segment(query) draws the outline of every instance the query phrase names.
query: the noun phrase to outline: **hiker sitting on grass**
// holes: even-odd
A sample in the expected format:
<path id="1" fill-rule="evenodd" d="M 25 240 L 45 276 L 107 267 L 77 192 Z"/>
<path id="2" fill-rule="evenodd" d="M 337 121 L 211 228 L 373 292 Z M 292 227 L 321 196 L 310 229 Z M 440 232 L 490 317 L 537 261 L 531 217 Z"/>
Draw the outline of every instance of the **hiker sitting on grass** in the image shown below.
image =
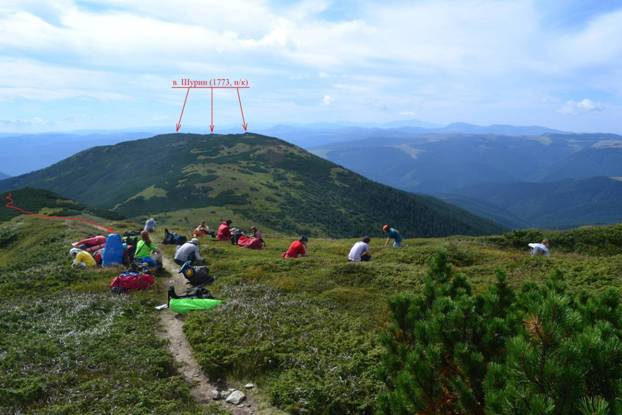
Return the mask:
<path id="1" fill-rule="evenodd" d="M 250 230 L 251 230 L 253 237 L 259 241 L 262 247 L 266 247 L 266 244 L 264 238 L 263 240 L 263 235 L 261 231 L 258 230 L 256 226 L 251 226 Z"/>
<path id="2" fill-rule="evenodd" d="M 220 224 L 218 229 L 216 238 L 220 241 L 230 241 L 231 239 L 232 234 L 231 233 L 230 226 L 232 222 L 231 220 L 226 220 Z"/>
<path id="3" fill-rule="evenodd" d="M 550 254 L 550 245 L 549 240 L 545 239 L 540 243 L 529 243 L 528 245 L 531 249 L 531 253 L 530 251 L 531 256 L 539 256 L 537 255 L 549 256 Z"/>
<path id="4" fill-rule="evenodd" d="M 244 235 L 238 235 L 236 244 L 241 247 L 252 249 L 262 249 L 265 245 L 265 241 L 263 240 L 262 233 L 254 226 L 250 228 L 252 232 L 252 236 Z M 235 237 L 235 232 L 233 237 Z"/>
<path id="5" fill-rule="evenodd" d="M 389 243 L 392 238 L 394 240 L 393 245 L 394 248 L 398 248 L 402 246 L 401 245 L 402 238 L 398 230 L 394 228 L 389 225 L 384 225 L 383 228 L 383 232 L 387 234 L 387 238 L 384 246 L 386 247 Z"/>
<path id="6" fill-rule="evenodd" d="M 209 235 L 212 233 L 209 228 L 209 226 L 207 226 L 205 221 L 202 221 L 200 225 L 196 227 L 192 234 L 193 236 L 198 238 Z"/>
<path id="7" fill-rule="evenodd" d="M 72 266 L 82 268 L 91 267 L 95 267 L 97 264 L 95 260 L 92 255 L 88 252 L 75 247 L 70 249 L 70 254 L 73 260 Z"/>
<path id="8" fill-rule="evenodd" d="M 306 236 L 302 236 L 297 240 L 292 242 L 289 247 L 287 251 L 282 254 L 283 258 L 294 258 L 303 257 L 307 255 L 306 250 L 308 239 Z"/>
<path id="9" fill-rule="evenodd" d="M 149 233 L 155 232 L 156 226 L 156 222 L 154 218 L 150 218 L 145 222 L 144 231 L 151 232 Z"/>
<path id="10" fill-rule="evenodd" d="M 134 255 L 135 260 L 145 263 L 151 268 L 161 268 L 162 264 L 161 253 L 157 248 L 156 244 L 151 241 L 149 232 L 144 229 L 141 233 L 141 239 L 142 240 L 138 241 Z"/>
<path id="11" fill-rule="evenodd" d="M 199 240 L 196 238 L 192 238 L 190 242 L 187 242 L 177 248 L 175 255 L 174 260 L 180 266 L 189 261 L 194 264 L 198 261 L 202 261 L 203 259 L 200 254 L 199 247 Z"/>
<path id="12" fill-rule="evenodd" d="M 348 261 L 352 262 L 371 261 L 371 255 L 369 249 L 370 238 L 366 236 L 359 241 L 354 244 L 351 249 L 348 255 Z"/>

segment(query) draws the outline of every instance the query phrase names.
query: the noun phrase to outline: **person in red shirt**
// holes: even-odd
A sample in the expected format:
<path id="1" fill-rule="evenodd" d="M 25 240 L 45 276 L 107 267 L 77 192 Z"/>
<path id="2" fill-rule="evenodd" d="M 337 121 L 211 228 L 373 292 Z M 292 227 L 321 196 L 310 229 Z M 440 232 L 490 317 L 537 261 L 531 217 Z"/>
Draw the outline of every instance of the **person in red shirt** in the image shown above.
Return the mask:
<path id="1" fill-rule="evenodd" d="M 233 222 L 230 220 L 226 220 L 226 221 L 220 224 L 218 229 L 216 238 L 220 241 L 228 241 L 231 239 L 231 235 L 230 224 Z"/>
<path id="2" fill-rule="evenodd" d="M 306 248 L 308 240 L 307 236 L 303 236 L 299 239 L 291 243 L 287 251 L 281 255 L 285 258 L 297 258 L 302 256 L 306 256 Z"/>

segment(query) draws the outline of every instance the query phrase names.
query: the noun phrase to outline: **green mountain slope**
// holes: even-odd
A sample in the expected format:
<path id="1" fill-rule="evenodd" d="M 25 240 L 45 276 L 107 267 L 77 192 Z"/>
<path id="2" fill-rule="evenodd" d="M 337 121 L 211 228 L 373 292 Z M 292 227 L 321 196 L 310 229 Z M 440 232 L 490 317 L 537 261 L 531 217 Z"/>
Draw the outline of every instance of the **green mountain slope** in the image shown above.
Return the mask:
<path id="1" fill-rule="evenodd" d="M 595 177 L 586 179 L 568 179 L 554 182 L 540 183 L 516 183 L 488 184 L 461 189 L 446 199 L 466 209 L 486 217 L 494 218 L 511 227 L 524 227 L 529 226 L 555 228 L 566 228 L 589 224 L 609 224 L 622 222 L 622 182 L 619 178 Z M 513 225 L 499 219 L 508 214 L 518 218 L 524 222 Z M 476 200 L 486 205 L 486 210 L 470 202 Z"/>
<path id="2" fill-rule="evenodd" d="M 86 214 L 96 215 L 108 219 L 120 219 L 124 217 L 116 212 L 111 212 L 105 209 L 87 207 L 73 200 L 61 196 L 53 192 L 46 190 L 31 188 L 23 188 L 11 192 L 13 197 L 14 205 L 20 208 L 31 212 L 59 216 L 70 216 Z M 21 214 L 17 210 L 6 208 L 7 198 L 8 191 L 0 194 L 0 222 L 7 221 Z"/>
<path id="3" fill-rule="evenodd" d="M 528 228 L 532 226 L 529 222 L 512 213 L 507 210 L 486 202 L 457 194 L 440 194 L 436 196 L 449 203 L 458 206 L 472 213 L 482 217 L 487 218 L 510 229 L 517 229 Z"/>
<path id="4" fill-rule="evenodd" d="M 590 147 L 577 152 L 561 162 L 552 167 L 549 174 L 544 177 L 544 181 L 554 181 L 569 178 L 579 179 L 598 176 L 622 176 L 622 140 L 603 140 Z"/>
<path id="5" fill-rule="evenodd" d="M 81 202 L 133 216 L 186 209 L 212 207 L 226 207 L 236 215 L 284 232 L 304 232 L 334 236 L 353 236 L 378 230 L 383 223 L 393 223 L 408 235 L 485 234 L 499 232 L 500 226 L 434 198 L 414 195 L 376 183 L 281 140 L 254 134 L 222 135 L 170 134 L 86 150 L 45 169 L 0 182 L 0 191 L 30 186 L 48 189 Z"/>

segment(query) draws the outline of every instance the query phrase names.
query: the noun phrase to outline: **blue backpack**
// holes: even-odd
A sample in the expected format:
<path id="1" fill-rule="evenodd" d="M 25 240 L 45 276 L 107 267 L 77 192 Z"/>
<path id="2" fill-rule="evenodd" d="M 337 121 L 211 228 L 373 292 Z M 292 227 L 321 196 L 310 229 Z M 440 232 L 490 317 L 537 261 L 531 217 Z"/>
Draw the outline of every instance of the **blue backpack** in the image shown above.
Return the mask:
<path id="1" fill-rule="evenodd" d="M 122 237 L 118 234 L 112 233 L 106 238 L 106 243 L 102 257 L 102 266 L 106 267 L 110 266 L 119 265 L 123 264 L 124 251 Z"/>

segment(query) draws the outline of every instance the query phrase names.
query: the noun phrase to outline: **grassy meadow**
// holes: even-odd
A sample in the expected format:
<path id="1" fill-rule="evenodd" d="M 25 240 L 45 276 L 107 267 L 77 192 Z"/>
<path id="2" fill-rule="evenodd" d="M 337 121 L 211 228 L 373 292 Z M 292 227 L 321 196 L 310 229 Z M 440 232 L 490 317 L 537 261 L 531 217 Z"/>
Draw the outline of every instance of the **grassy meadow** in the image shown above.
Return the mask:
<path id="1" fill-rule="evenodd" d="M 522 239 L 543 236 L 539 234 L 516 233 L 498 237 L 464 237 L 408 239 L 402 249 L 383 248 L 384 240 L 372 239 L 372 262 L 356 264 L 346 262 L 346 255 L 354 239 L 310 239 L 308 257 L 287 261 L 280 256 L 294 237 L 266 234 L 267 248 L 258 252 L 203 238 L 202 251 L 217 279 L 212 290 L 226 305 L 208 312 L 194 312 L 185 317 L 184 330 L 202 367 L 212 377 L 235 382 L 254 382 L 273 405 L 293 413 L 372 413 L 382 386 L 377 370 L 383 350 L 378 339 L 388 323 L 387 300 L 396 294 L 420 291 L 428 268 L 427 260 L 439 250 L 445 250 L 454 269 L 465 275 L 477 291 L 494 282 L 497 268 L 507 272 L 509 284 L 516 287 L 528 281 L 543 282 L 555 269 L 562 272 L 571 289 L 597 291 L 619 286 L 622 279 L 621 226 L 545 234 L 554 241 L 552 257 L 530 257 Z M 126 296 L 110 296 L 107 285 L 118 269 L 81 271 L 71 268 L 68 252 L 69 243 L 93 231 L 79 224 L 16 217 L 0 225 L 0 313 L 0 413 L 64 414 L 101 413 L 129 414 L 164 413 L 199 414 L 205 412 L 191 400 L 187 383 L 176 373 L 175 365 L 159 335 L 159 316 L 152 306 L 163 302 L 168 277 L 162 274 L 155 289 Z M 176 224 L 170 229 L 188 235 L 190 228 Z M 131 223 L 114 224 L 119 230 L 138 226 Z M 168 223 L 160 222 L 156 241 Z M 163 252 L 172 257 L 174 248 L 166 245 Z"/>
<path id="2" fill-rule="evenodd" d="M 543 235 L 515 233 L 500 237 L 458 237 L 431 239 L 409 239 L 402 249 L 383 248 L 384 240 L 373 239 L 371 245 L 373 260 L 368 263 L 353 264 L 346 261 L 347 252 L 354 240 L 310 238 L 308 258 L 282 260 L 281 255 L 293 237 L 266 237 L 269 247 L 258 252 L 205 238 L 202 250 L 217 278 L 213 291 L 226 301 L 226 305 L 210 312 L 190 314 L 186 320 L 185 331 L 201 365 L 210 375 L 255 382 L 269 395 L 273 404 L 294 413 L 373 413 L 375 398 L 383 386 L 378 380 L 377 369 L 382 350 L 378 340 L 388 321 L 387 299 L 399 293 L 418 292 L 428 269 L 427 260 L 440 249 L 446 251 L 451 264 L 457 272 L 464 274 L 477 291 L 494 282 L 497 269 L 505 270 L 510 286 L 518 287 L 526 282 L 544 282 L 554 270 L 562 271 L 571 289 L 596 291 L 619 286 L 622 279 L 622 251 L 610 249 L 616 243 L 622 229 L 618 226 L 547 234 L 559 247 L 550 258 L 529 256 L 527 247 L 518 248 L 521 238 Z M 607 231 L 588 250 L 581 244 L 567 242 L 574 231 L 587 241 L 592 234 Z"/>
<path id="3" fill-rule="evenodd" d="M 120 269 L 78 270 L 70 267 L 69 244 L 93 230 L 82 225 L 20 217 L 0 225 L 0 350 L 0 414 L 139 414 L 168 413 L 195 414 L 201 412 L 190 396 L 188 385 L 177 375 L 172 357 L 168 354 L 165 344 L 157 335 L 159 320 L 153 306 L 161 302 L 164 290 L 157 289 L 128 296 L 113 296 L 108 293 L 108 282 Z"/>

